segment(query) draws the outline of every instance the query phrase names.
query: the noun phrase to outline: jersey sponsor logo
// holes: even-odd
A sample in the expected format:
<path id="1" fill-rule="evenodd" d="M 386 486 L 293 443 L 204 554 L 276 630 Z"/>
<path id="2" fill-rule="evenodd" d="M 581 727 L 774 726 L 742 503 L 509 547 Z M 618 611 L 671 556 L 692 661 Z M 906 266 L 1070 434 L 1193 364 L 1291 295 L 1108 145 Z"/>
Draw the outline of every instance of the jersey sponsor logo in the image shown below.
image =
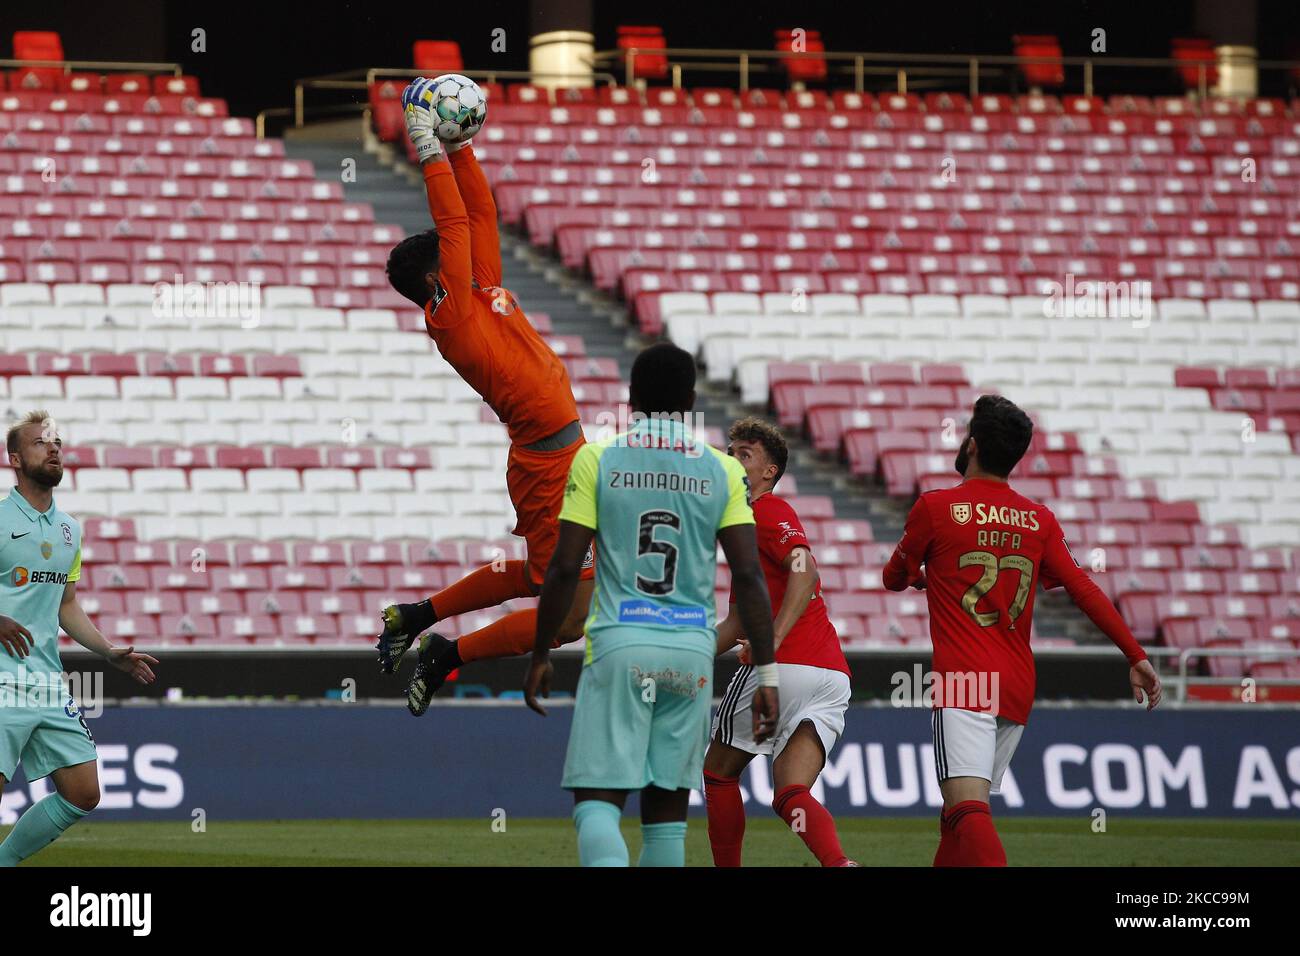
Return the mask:
<path id="1" fill-rule="evenodd" d="M 954 522 L 960 525 L 965 525 L 971 520 L 972 514 L 972 508 L 970 502 L 963 502 L 961 503 L 953 503 L 950 507 L 950 513 Z"/>
<path id="2" fill-rule="evenodd" d="M 1016 509 L 1006 506 L 988 505 L 982 502 L 975 505 L 975 518 L 977 524 L 982 525 L 993 523 L 1034 531 L 1038 531 L 1040 527 L 1037 517 L 1037 512 L 1033 510 Z"/>
<path id="3" fill-rule="evenodd" d="M 670 627 L 689 627 L 704 628 L 707 623 L 705 609 L 701 606 L 677 606 L 663 605 L 647 600 L 632 600 L 620 602 L 618 622 L 632 624 L 655 624 Z"/>
<path id="4" fill-rule="evenodd" d="M 586 570 L 594 567 L 594 544 L 589 544 L 582 565 L 582 569 Z"/>
<path id="5" fill-rule="evenodd" d="M 12 582 L 14 587 L 19 587 L 29 584 L 54 584 L 67 585 L 67 572 L 45 571 L 39 570 L 30 572 L 27 568 L 19 566 L 14 568 L 12 574 Z"/>
<path id="6" fill-rule="evenodd" d="M 641 688 L 653 688 L 655 694 L 662 692 L 695 699 L 708 682 L 708 678 L 702 675 L 697 675 L 692 671 L 683 672 L 672 668 L 665 668 L 657 670 L 644 670 L 638 666 L 634 665 L 629 669 L 634 682 Z"/>
<path id="7" fill-rule="evenodd" d="M 30 532 L 19 533 L 11 532 L 11 540 L 15 540 L 19 538 L 23 537 L 30 533 Z"/>
<path id="8" fill-rule="evenodd" d="M 779 540 L 779 544 L 785 544 L 790 538 L 794 537 L 807 538 L 802 530 L 792 527 L 789 521 L 782 521 L 778 523 L 781 534 Z"/>

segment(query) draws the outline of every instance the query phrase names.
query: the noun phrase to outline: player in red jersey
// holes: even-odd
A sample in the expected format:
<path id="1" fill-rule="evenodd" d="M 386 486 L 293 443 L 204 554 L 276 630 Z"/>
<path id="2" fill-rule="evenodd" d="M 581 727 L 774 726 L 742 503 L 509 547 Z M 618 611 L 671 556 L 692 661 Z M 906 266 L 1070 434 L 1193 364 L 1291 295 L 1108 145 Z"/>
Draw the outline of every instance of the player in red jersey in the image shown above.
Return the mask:
<path id="1" fill-rule="evenodd" d="M 488 183 L 468 141 L 443 145 L 434 132 L 432 81 L 419 78 L 404 91 L 408 132 L 421 162 L 429 207 L 437 229 L 406 238 L 391 250 L 386 272 L 394 289 L 424 310 L 426 330 L 445 359 L 507 425 L 511 444 L 505 481 L 518 518 L 514 533 L 527 541 L 527 560 L 493 562 L 424 601 L 385 607 L 378 646 L 381 670 L 392 674 L 416 637 L 439 620 L 537 594 L 558 536 L 558 517 L 572 459 L 585 442 L 566 367 L 527 319 L 510 292 L 500 287 L 502 272 L 496 209 Z M 419 717 L 452 670 L 473 660 L 522 654 L 534 648 L 536 609 L 515 612 L 454 642 L 430 631 L 420 642 L 419 661 L 407 690 L 409 710 Z M 560 630 L 557 644 L 580 639 L 594 583 L 593 555 L 589 552 L 572 610 Z"/>
<path id="2" fill-rule="evenodd" d="M 1129 680 L 1136 700 L 1151 709 L 1159 703 L 1162 692 L 1159 677 L 1111 602 L 1076 562 L 1050 509 L 1013 491 L 1006 478 L 1030 446 L 1033 426 L 1028 416 L 1004 396 L 979 397 L 954 466 L 964 480 L 954 487 L 922 494 L 907 517 L 904 534 L 882 573 L 884 587 L 897 592 L 911 586 L 926 589 L 933 649 L 934 707 L 932 718 L 936 769 L 944 801 L 935 866 L 1005 866 L 1007 858 L 990 816 L 989 793 L 996 792 L 1021 736 L 1034 699 L 1035 671 L 1030 645 L 1035 586 L 1064 587 L 1073 601 L 1122 651 L 1130 664 Z"/>
<path id="3" fill-rule="evenodd" d="M 734 608 L 718 626 L 718 654 L 742 643 L 741 665 L 728 686 L 716 717 L 704 768 L 709 837 L 716 867 L 739 867 L 746 820 L 738 778 L 755 755 L 773 755 L 773 810 L 796 832 L 823 866 L 857 866 L 842 851 L 833 818 L 810 791 L 843 730 L 850 693 L 849 669 L 823 599 L 816 563 L 800 520 L 788 502 L 771 492 L 785 471 L 789 452 L 780 431 L 762 419 L 748 418 L 734 423 L 729 432 L 729 453 L 740 461 L 748 478 L 762 567 L 771 599 L 783 710 L 771 738 L 758 744 L 753 738 L 751 707 L 757 681 Z"/>

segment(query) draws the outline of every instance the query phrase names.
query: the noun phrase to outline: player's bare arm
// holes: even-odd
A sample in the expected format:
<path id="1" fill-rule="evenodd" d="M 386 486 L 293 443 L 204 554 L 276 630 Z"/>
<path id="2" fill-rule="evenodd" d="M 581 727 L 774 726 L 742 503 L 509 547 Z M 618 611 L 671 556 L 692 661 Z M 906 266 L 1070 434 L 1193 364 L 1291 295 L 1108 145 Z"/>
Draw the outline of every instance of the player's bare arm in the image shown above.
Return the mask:
<path id="1" fill-rule="evenodd" d="M 820 579 L 815 560 L 808 548 L 794 548 L 784 561 L 783 566 L 787 576 L 787 587 L 782 599 L 782 604 L 773 622 L 774 651 L 779 647 L 806 609 L 815 592 Z M 743 663 L 752 663 L 752 653 L 734 611 L 718 627 L 717 654 L 722 654 L 738 643 L 742 645 L 741 658 Z"/>
<path id="2" fill-rule="evenodd" d="M 746 643 L 737 617 L 733 607 L 729 612 L 727 617 L 717 625 L 716 655 L 722 655 L 737 645 Z"/>
<path id="3" fill-rule="evenodd" d="M 1162 699 L 1163 691 L 1161 682 L 1149 660 L 1144 660 L 1139 662 L 1130 669 L 1129 681 L 1137 703 L 1143 703 L 1145 697 L 1146 709 L 1149 711 L 1158 705 Z"/>
<path id="4" fill-rule="evenodd" d="M 720 530 L 717 536 L 729 564 L 741 628 L 748 637 L 753 662 L 760 667 L 775 664 L 775 646 L 770 608 L 770 599 L 759 561 L 755 528 L 750 524 L 728 526 Z M 753 707 L 755 742 L 761 742 L 769 738 L 774 730 L 779 713 L 779 696 L 776 687 L 760 686 L 755 691 Z"/>
<path id="5" fill-rule="evenodd" d="M 774 649 L 778 648 L 802 615 L 816 591 L 819 581 L 819 574 L 815 560 L 810 549 L 799 547 L 792 550 L 782 563 L 788 579 L 781 606 L 774 620 Z"/>
<path id="6" fill-rule="evenodd" d="M 546 711 L 536 698 L 549 696 L 550 675 L 553 669 L 549 659 L 550 650 L 572 608 L 580 578 L 582 565 L 595 532 L 591 529 L 571 521 L 560 520 L 557 544 L 543 582 L 538 605 L 536 640 L 524 687 L 525 702 L 531 709 L 546 717 Z"/>
<path id="7" fill-rule="evenodd" d="M 154 683 L 155 677 L 150 665 L 157 665 L 158 661 L 150 655 L 134 651 L 134 646 L 120 647 L 112 645 L 91 622 L 75 597 L 76 583 L 71 581 L 66 584 L 61 600 L 59 611 L 59 624 L 66 633 L 80 645 L 106 659 L 111 666 L 126 673 L 139 683 L 145 685 Z"/>

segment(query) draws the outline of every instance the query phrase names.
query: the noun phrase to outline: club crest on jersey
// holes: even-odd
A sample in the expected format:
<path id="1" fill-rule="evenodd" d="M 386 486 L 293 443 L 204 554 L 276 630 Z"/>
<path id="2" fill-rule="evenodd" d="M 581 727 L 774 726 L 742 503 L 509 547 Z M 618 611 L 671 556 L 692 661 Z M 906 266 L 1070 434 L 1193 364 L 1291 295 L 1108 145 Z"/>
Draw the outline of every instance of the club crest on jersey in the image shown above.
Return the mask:
<path id="1" fill-rule="evenodd" d="M 40 551 L 43 558 L 48 560 L 51 557 L 53 548 L 49 542 L 42 542 L 40 546 Z"/>
<path id="2" fill-rule="evenodd" d="M 972 508 L 969 502 L 951 504 L 950 509 L 951 516 L 954 522 L 960 525 L 965 525 L 971 520 L 972 514 Z"/>

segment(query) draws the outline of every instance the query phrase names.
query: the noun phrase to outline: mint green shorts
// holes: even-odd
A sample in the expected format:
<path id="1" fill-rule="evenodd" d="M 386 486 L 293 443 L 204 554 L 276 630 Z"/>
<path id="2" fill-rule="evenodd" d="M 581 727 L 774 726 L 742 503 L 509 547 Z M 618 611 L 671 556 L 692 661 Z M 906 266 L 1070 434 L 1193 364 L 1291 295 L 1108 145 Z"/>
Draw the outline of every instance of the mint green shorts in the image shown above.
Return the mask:
<path id="1" fill-rule="evenodd" d="M 669 790 L 700 787 L 705 753 L 708 747 L 714 661 L 707 651 L 657 646 L 624 646 L 611 649 L 584 666 L 578 686 L 562 784 L 565 789 L 639 790 L 649 785 Z"/>
<path id="2" fill-rule="evenodd" d="M 27 781 L 39 779 L 61 768 L 96 760 L 97 753 L 93 737 L 76 701 L 69 695 L 63 707 L 39 706 L 20 706 L 8 700 L 0 709 L 0 772 L 8 782 L 21 762 Z"/>

